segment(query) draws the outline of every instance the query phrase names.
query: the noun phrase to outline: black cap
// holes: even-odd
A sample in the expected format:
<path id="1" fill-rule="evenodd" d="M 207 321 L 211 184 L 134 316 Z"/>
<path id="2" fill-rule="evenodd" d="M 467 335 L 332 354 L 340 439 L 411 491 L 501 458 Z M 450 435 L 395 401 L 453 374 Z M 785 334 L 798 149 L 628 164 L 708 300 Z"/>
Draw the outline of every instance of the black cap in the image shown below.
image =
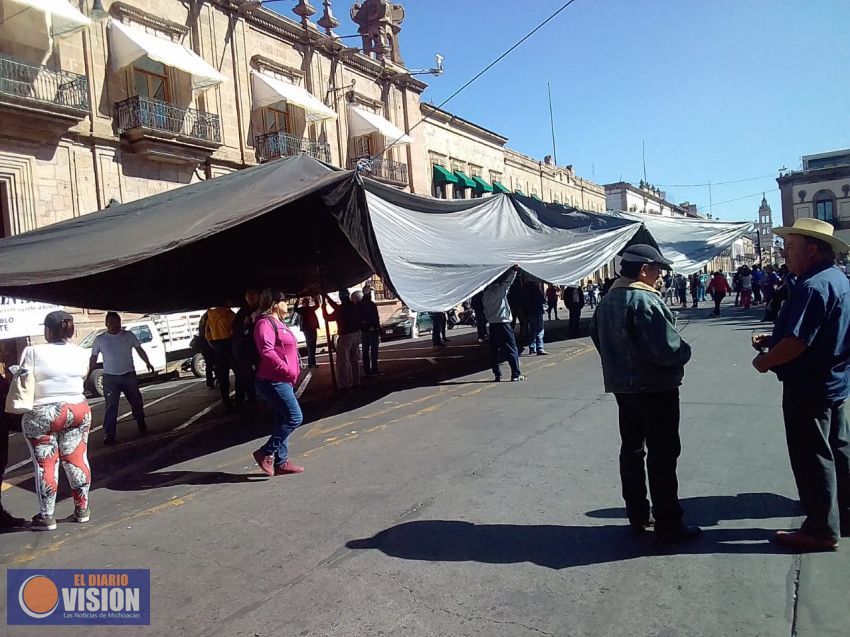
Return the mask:
<path id="1" fill-rule="evenodd" d="M 672 269 L 672 261 L 663 257 L 659 251 L 653 246 L 646 244 L 636 244 L 626 248 L 621 256 L 622 261 L 634 263 L 657 263 L 664 269 Z"/>
<path id="2" fill-rule="evenodd" d="M 44 320 L 44 327 L 53 332 L 59 329 L 64 321 L 73 321 L 73 317 L 69 313 L 59 310 L 61 311 L 53 311 L 46 316 Z"/>

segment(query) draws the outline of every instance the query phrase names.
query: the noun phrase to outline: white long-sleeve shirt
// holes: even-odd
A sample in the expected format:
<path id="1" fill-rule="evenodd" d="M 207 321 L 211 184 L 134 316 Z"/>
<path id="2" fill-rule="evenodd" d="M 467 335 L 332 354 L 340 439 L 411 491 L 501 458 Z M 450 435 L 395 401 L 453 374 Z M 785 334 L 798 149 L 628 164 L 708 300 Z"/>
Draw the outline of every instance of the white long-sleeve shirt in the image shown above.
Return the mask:
<path id="1" fill-rule="evenodd" d="M 84 390 L 84 380 L 88 373 L 89 359 L 88 351 L 72 343 L 48 343 L 26 347 L 22 353 L 21 366 L 35 376 L 35 390 L 34 405 L 57 403 L 79 404 L 85 401 Z"/>

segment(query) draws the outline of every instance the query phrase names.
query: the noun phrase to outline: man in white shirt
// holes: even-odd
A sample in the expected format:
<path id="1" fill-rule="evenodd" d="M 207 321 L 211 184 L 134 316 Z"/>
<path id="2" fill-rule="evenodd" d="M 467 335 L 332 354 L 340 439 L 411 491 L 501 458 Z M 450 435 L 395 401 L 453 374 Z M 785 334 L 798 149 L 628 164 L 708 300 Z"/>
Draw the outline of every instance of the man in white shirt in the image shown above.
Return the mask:
<path id="1" fill-rule="evenodd" d="M 133 360 L 133 350 L 136 351 L 151 373 L 155 371 L 139 340 L 132 332 L 122 329 L 121 318 L 116 312 L 108 312 L 106 316 L 107 331 L 101 334 L 94 340 L 90 362 L 89 375 L 95 369 L 99 355 L 103 355 L 103 380 L 105 403 L 105 410 L 103 427 L 105 432 L 104 445 L 113 445 L 116 441 L 118 407 L 122 391 L 131 407 L 132 413 L 138 427 L 139 435 L 145 435 L 147 431 L 144 412 L 144 407 Z"/>

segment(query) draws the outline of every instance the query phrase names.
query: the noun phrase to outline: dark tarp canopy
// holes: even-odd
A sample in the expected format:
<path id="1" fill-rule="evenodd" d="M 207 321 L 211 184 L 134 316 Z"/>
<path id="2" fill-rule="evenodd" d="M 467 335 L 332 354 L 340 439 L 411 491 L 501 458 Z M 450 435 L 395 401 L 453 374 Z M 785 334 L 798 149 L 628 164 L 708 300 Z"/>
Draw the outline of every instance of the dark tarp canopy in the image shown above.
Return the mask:
<path id="1" fill-rule="evenodd" d="M 368 255 L 368 215 L 347 215 L 348 207 L 356 208 L 359 189 L 353 172 L 334 170 L 304 155 L 285 160 L 279 160 L 80 217 L 0 241 L 0 294 L 89 308 L 144 312 L 190 310 L 226 303 L 238 304 L 247 287 L 276 286 L 292 292 L 318 292 L 323 283 L 329 291 L 367 279 L 374 269 L 360 254 Z M 343 233 L 336 217 L 346 217 Z"/>

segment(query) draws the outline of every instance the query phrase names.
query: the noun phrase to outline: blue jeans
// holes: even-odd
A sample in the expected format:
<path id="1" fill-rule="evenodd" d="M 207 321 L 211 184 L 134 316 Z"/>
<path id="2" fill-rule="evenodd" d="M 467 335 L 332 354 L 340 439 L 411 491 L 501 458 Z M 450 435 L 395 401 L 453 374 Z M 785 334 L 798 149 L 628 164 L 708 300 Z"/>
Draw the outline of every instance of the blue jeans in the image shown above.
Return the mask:
<path id="1" fill-rule="evenodd" d="M 266 444 L 261 449 L 265 455 L 275 455 L 275 466 L 283 465 L 288 456 L 288 438 L 293 431 L 303 424 L 303 416 L 292 385 L 288 383 L 272 381 L 266 379 L 256 378 L 256 391 L 273 409 L 275 419 L 273 432 Z"/>
<path id="2" fill-rule="evenodd" d="M 529 314 L 527 321 L 528 326 L 529 352 L 534 353 L 539 352 L 544 350 L 543 340 L 544 334 L 544 317 L 541 312 L 540 314 Z"/>

